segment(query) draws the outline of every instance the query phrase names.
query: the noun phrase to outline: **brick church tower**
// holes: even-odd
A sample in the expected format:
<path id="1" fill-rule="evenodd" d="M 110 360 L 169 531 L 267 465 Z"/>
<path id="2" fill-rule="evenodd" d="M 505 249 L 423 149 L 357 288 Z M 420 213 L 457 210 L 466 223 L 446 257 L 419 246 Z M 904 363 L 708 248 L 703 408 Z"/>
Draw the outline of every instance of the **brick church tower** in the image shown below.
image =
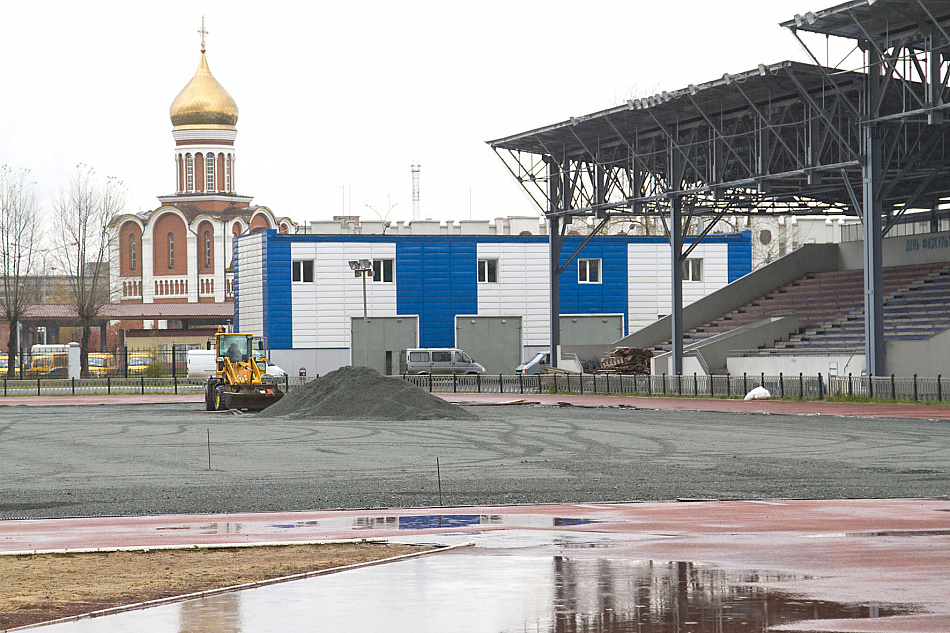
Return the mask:
<path id="1" fill-rule="evenodd" d="M 197 303 L 233 301 L 233 238 L 250 232 L 271 229 L 284 233 L 295 233 L 297 226 L 290 218 L 278 217 L 267 207 L 252 205 L 253 197 L 236 194 L 236 163 L 235 140 L 237 134 L 238 106 L 209 70 L 203 28 L 201 54 L 197 71 L 173 101 L 170 110 L 174 144 L 175 194 L 159 196 L 161 206 L 154 210 L 115 217 L 110 227 L 115 231 L 111 261 L 113 300 L 125 303 Z"/>

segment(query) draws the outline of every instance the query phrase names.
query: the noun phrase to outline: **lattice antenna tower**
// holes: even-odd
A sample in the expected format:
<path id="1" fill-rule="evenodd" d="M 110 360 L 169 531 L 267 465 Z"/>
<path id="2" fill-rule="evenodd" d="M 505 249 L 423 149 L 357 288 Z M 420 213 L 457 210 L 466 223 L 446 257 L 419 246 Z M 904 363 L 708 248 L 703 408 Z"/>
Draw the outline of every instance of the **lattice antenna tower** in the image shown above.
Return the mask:
<path id="1" fill-rule="evenodd" d="M 419 181 L 421 164 L 411 164 L 412 182 L 412 220 L 419 220 L 420 216 L 420 186 Z"/>

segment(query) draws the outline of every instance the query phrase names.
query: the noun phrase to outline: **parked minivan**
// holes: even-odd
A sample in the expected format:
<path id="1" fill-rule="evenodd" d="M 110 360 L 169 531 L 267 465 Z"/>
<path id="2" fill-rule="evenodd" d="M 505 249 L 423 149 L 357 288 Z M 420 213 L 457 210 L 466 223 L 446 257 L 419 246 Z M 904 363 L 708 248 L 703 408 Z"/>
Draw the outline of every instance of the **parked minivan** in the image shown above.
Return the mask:
<path id="1" fill-rule="evenodd" d="M 476 362 L 463 350 L 456 348 L 414 348 L 405 350 L 403 372 L 411 374 L 485 374 L 485 368 L 480 364 Z"/>

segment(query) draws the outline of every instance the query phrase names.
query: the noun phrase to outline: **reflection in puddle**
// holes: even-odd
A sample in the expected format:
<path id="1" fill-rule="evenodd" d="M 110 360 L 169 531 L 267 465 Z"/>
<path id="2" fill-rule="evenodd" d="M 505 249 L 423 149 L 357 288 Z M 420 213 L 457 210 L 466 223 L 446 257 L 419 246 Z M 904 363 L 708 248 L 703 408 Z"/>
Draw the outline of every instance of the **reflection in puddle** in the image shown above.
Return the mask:
<path id="1" fill-rule="evenodd" d="M 205 633 L 213 631 L 217 633 L 241 633 L 241 602 L 239 593 L 230 593 L 182 603 L 179 615 L 179 633 Z"/>
<path id="2" fill-rule="evenodd" d="M 908 613 L 908 609 L 882 605 L 853 605 L 806 599 L 775 587 L 779 582 L 784 586 L 810 577 L 759 571 L 730 571 L 691 562 L 666 562 L 595 559 L 576 560 L 554 556 L 554 621 L 551 631 L 587 631 L 592 632 L 637 631 L 643 633 L 743 633 L 767 631 L 772 627 L 803 620 L 845 619 L 880 617 Z"/>
<path id="3" fill-rule="evenodd" d="M 564 527 L 584 525 L 598 522 L 592 519 L 552 517 L 543 515 L 519 514 L 515 515 L 493 514 L 426 514 L 428 515 L 344 517 L 305 521 L 292 524 L 269 524 L 271 528 L 282 529 L 310 528 L 372 530 L 412 530 L 443 529 L 478 526 L 535 527 Z"/>
<path id="4" fill-rule="evenodd" d="M 42 627 L 52 633 L 263 633 L 312 630 L 331 631 L 384 630 L 388 633 L 480 633 L 485 632 L 588 633 L 767 633 L 795 621 L 886 617 L 911 611 L 890 605 L 852 605 L 806 599 L 812 578 L 767 571 L 725 569 L 692 562 L 662 562 L 588 556 L 490 554 L 458 550 L 431 556 L 187 601 L 182 603 Z"/>
<path id="5" fill-rule="evenodd" d="M 406 516 L 343 516 L 284 523 L 250 523 L 250 527 L 244 522 L 217 522 L 198 525 L 166 526 L 157 527 L 155 531 L 172 531 L 195 532 L 206 535 L 241 534 L 249 530 L 276 533 L 290 531 L 311 532 L 315 535 L 328 530 L 418 530 L 460 528 L 476 526 L 497 526 L 535 528 L 580 526 L 600 522 L 589 518 L 558 517 L 536 514 L 427 514 Z"/>

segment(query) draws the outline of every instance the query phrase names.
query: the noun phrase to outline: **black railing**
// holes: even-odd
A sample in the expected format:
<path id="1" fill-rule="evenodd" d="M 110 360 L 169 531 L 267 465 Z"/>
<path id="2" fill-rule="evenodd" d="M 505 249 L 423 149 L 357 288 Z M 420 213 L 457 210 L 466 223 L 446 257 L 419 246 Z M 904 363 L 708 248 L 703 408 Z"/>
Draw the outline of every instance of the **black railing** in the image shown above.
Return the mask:
<path id="1" fill-rule="evenodd" d="M 950 380 L 938 377 L 861 376 L 783 375 L 664 375 L 570 374 L 551 373 L 531 375 L 404 375 L 391 378 L 405 380 L 431 392 L 444 393 L 492 393 L 519 396 L 533 394 L 578 394 L 741 398 L 755 387 L 765 387 L 774 398 L 816 400 L 832 398 L 872 399 L 920 402 L 950 402 Z M 149 394 L 203 394 L 208 378 L 179 376 L 153 377 L 140 374 L 131 377 L 118 376 L 78 379 L 47 377 L 2 380 L 3 396 Z M 316 380 L 319 376 L 268 377 L 267 381 L 278 385 L 286 392 Z"/>
<path id="2" fill-rule="evenodd" d="M 527 376 L 521 375 L 405 375 L 401 377 L 431 392 L 527 394 L 557 393 L 658 396 L 664 395 L 723 398 L 742 398 L 756 387 L 765 387 L 773 398 L 790 398 L 810 400 L 851 397 L 858 399 L 869 398 L 900 401 L 935 402 L 950 400 L 950 382 L 942 377 L 854 376 L 807 375 L 803 374 L 785 375 L 746 374 L 738 375 L 665 375 L 571 374 L 550 373 Z"/>
<path id="3" fill-rule="evenodd" d="M 98 351 L 89 351 L 87 370 L 83 373 L 83 378 L 100 378 L 113 377 L 132 378 L 142 376 L 149 378 L 186 378 L 188 374 L 187 359 L 189 349 L 204 348 L 197 345 L 174 345 L 164 349 L 140 349 L 125 347 L 106 352 Z M 32 354 L 29 349 L 22 350 L 14 371 L 7 379 L 59 379 L 68 377 L 67 360 L 67 352 L 44 353 Z"/>
<path id="4" fill-rule="evenodd" d="M 26 379 L 2 379 L 3 397 L 30 396 L 109 395 L 132 394 L 142 395 L 153 394 L 175 394 L 179 395 L 204 393 L 206 383 L 206 379 L 170 378 L 147 378 L 143 376 L 128 378 L 107 376 L 103 378 L 79 379 L 42 377 Z"/>

